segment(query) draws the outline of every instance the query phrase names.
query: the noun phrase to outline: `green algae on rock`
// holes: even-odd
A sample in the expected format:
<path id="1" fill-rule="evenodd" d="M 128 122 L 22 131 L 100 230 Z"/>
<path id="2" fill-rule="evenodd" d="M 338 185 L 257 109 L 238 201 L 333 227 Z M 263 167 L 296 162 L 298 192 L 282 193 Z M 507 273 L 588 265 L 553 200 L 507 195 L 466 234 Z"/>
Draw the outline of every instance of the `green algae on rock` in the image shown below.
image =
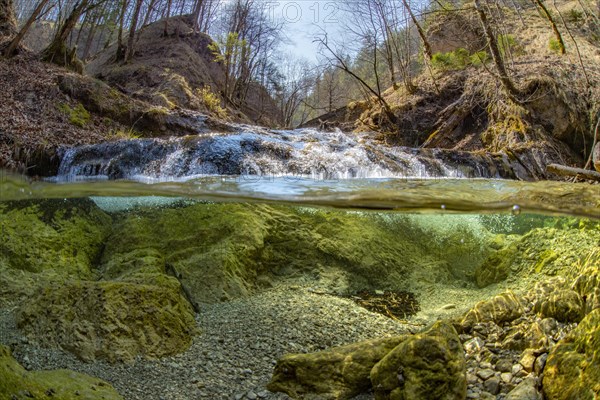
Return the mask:
<path id="1" fill-rule="evenodd" d="M 534 229 L 522 236 L 516 237 L 507 237 L 506 244 L 491 254 L 486 261 L 476 268 L 475 277 L 477 284 L 481 287 L 504 280 L 508 277 L 521 278 L 528 278 L 535 282 L 537 277 L 544 277 L 560 275 L 567 276 L 572 276 L 574 267 L 581 262 L 582 257 L 594 252 L 600 243 L 600 231 L 594 223 L 581 224 L 581 227 L 563 226 L 559 229 L 553 227 L 539 228 Z"/>
<path id="2" fill-rule="evenodd" d="M 111 218 L 99 208 L 90 199 L 47 199 L 32 201 L 14 201 L 0 204 L 0 281 L 0 302 L 4 301 L 17 300 L 21 295 L 29 296 L 33 294 L 37 286 L 49 282 L 61 282 L 67 279 L 92 279 L 96 277 L 95 264 L 101 253 L 104 241 L 110 230 Z"/>
<path id="3" fill-rule="evenodd" d="M 181 296 L 179 284 L 175 278 L 167 278 L 162 286 L 137 284 L 122 282 L 96 282 L 76 281 L 57 286 L 44 287 L 41 293 L 24 304 L 17 315 L 17 325 L 23 332 L 44 344 L 57 345 L 87 361 L 102 358 L 112 362 L 121 361 L 133 361 L 136 356 L 154 358 L 178 353 L 187 349 L 191 344 L 196 328 L 193 312 L 188 302 Z"/>
<path id="4" fill-rule="evenodd" d="M 288 354 L 279 359 L 275 368 L 271 382 L 267 386 L 270 391 L 277 392 L 283 392 L 294 398 L 310 398 L 333 399 L 339 400 L 351 398 L 371 388 L 370 373 L 374 365 L 399 344 L 407 338 L 405 335 L 396 337 L 370 340 L 315 353 L 305 354 Z"/>
<path id="5" fill-rule="evenodd" d="M 469 331 L 476 323 L 492 321 L 497 324 L 505 322 L 509 322 L 514 320 L 522 315 L 524 311 L 525 302 L 523 298 L 512 292 L 506 292 L 498 295 L 489 300 L 479 302 L 466 314 L 462 320 L 461 325 L 464 330 Z"/>
<path id="6" fill-rule="evenodd" d="M 550 353 L 544 370 L 543 391 L 545 398 L 549 400 L 569 400 L 574 399 L 587 400 L 597 399 L 600 395 L 600 309 L 595 309 L 585 317 L 577 327 L 564 339 L 559 342 Z"/>
<path id="7" fill-rule="evenodd" d="M 101 210 L 89 199 L 49 199 L 37 201 L 17 201 L 0 204 L 0 221 L 2 228 L 0 232 L 0 265 L 7 267 L 36 273 L 51 269 L 64 276 L 79 278 L 88 278 L 92 276 L 92 265 L 99 254 L 110 225 L 110 217 Z"/>
<path id="8" fill-rule="evenodd" d="M 423 333 L 412 336 L 401 343 L 377 363 L 373 368 L 370 375 L 376 399 L 381 400 L 387 399 L 396 400 L 425 400 L 432 399 L 455 400 L 464 399 L 466 395 L 467 384 L 465 372 L 466 368 L 463 348 L 456 331 L 452 325 L 447 322 L 441 321 L 435 323 L 430 329 Z"/>
<path id="9" fill-rule="evenodd" d="M 27 371 L 11 356 L 11 352 L 7 347 L 0 345 L 0 394 L 2 399 L 24 399 L 28 398 L 41 400 L 50 399 L 73 400 L 78 399 L 119 400 L 123 399 L 110 384 L 100 379 L 68 370 L 36 371 Z"/>
<path id="10" fill-rule="evenodd" d="M 481 231 L 456 230 L 435 234 L 433 227 L 428 228 L 417 218 L 393 216 L 391 220 L 375 214 L 319 209 L 250 204 L 212 204 L 200 203 L 175 207 L 133 211 L 116 218 L 114 229 L 107 241 L 100 265 L 104 279 L 131 281 L 146 273 L 164 273 L 166 265 L 172 266 L 192 295 L 194 302 L 213 302 L 247 295 L 261 284 L 267 286 L 277 279 L 309 273 L 317 273 L 321 265 L 340 272 L 340 291 L 345 293 L 364 288 L 406 290 L 432 282 L 445 282 L 454 278 L 468 280 L 464 267 L 471 268 L 488 253 L 485 236 Z M 472 221 L 456 222 L 452 227 L 468 226 Z M 422 235 L 427 235 L 430 240 L 423 245 Z"/>

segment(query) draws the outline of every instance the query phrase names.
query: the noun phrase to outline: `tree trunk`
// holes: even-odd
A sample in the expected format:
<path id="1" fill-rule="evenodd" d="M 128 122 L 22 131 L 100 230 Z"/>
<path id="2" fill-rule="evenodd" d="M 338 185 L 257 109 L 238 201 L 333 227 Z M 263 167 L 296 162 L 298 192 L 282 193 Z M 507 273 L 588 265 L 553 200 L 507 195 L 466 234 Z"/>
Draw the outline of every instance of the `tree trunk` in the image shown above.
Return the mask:
<path id="1" fill-rule="evenodd" d="M 81 16 L 88 5 L 89 0 L 81 0 L 81 2 L 75 5 L 71 13 L 60 28 L 50 44 L 42 53 L 42 60 L 49 62 L 75 70 L 79 72 L 83 70 L 81 61 L 77 59 L 77 57 L 74 51 L 67 48 L 66 42 Z"/>
<path id="2" fill-rule="evenodd" d="M 165 21 L 164 26 L 163 36 L 166 37 L 168 36 L 168 21 L 170 17 L 170 13 L 172 5 L 172 0 L 168 0 L 167 5 Z"/>
<path id="3" fill-rule="evenodd" d="M 13 0 L 0 0 L 0 36 L 7 36 L 9 37 L 15 35 L 17 32 L 17 22 L 15 17 L 14 8 L 14 4 Z"/>
<path id="4" fill-rule="evenodd" d="M 542 10 L 546 18 L 550 23 L 559 45 L 560 54 L 565 54 L 566 52 L 565 45 L 561 35 L 556 24 L 553 19 L 550 13 L 541 0 L 534 0 L 535 4 Z"/>
<path id="5" fill-rule="evenodd" d="M 119 28 L 117 36 L 117 48 L 115 57 L 115 61 L 118 62 L 124 59 L 126 50 L 123 41 L 123 37 L 124 23 L 126 11 L 129 4 L 129 0 L 122 0 L 122 6 L 119 19 Z"/>
<path id="6" fill-rule="evenodd" d="M 481 6 L 480 1 L 482 0 L 475 0 L 475 8 L 481 21 L 492 56 L 494 62 L 498 70 L 500 82 L 507 91 L 509 96 L 513 101 L 520 102 L 518 99 L 520 94 L 519 90 L 514 85 L 509 77 L 497 44 L 497 40 L 490 25 L 486 15 Z"/>
<path id="7" fill-rule="evenodd" d="M 416 17 L 412 11 L 406 0 L 402 0 L 404 6 L 411 18 L 417 29 L 419 35 L 423 43 L 424 49 L 424 53 L 429 61 L 432 59 L 432 52 L 431 47 L 421 26 Z"/>
<path id="8" fill-rule="evenodd" d="M 133 58 L 134 52 L 134 44 L 135 34 L 137 26 L 143 0 L 136 0 L 135 7 L 131 22 L 128 39 L 127 48 L 127 52 L 126 56 L 125 61 L 128 62 Z"/>
<path id="9" fill-rule="evenodd" d="M 41 0 L 25 24 L 18 33 L 13 39 L 6 49 L 4 53 L 5 57 L 10 57 L 14 55 L 15 51 L 23 38 L 31 26 L 43 9 L 46 4 L 47 4 L 48 0 Z"/>

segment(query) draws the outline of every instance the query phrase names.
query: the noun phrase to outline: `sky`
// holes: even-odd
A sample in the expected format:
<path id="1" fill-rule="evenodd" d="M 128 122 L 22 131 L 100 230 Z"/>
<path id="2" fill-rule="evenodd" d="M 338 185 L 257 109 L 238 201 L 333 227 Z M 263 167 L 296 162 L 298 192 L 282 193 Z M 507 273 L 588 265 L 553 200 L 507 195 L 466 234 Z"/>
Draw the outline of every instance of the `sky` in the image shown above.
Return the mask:
<path id="1" fill-rule="evenodd" d="M 270 17 L 285 23 L 285 31 L 289 43 L 282 46 L 282 51 L 290 53 L 296 57 L 303 58 L 312 63 L 317 63 L 318 59 L 318 48 L 317 44 L 313 42 L 315 35 L 325 29 L 330 35 L 334 35 L 339 32 L 338 28 L 342 13 L 337 2 L 329 0 L 297 0 L 293 1 L 283 0 L 265 0 L 268 8 Z"/>

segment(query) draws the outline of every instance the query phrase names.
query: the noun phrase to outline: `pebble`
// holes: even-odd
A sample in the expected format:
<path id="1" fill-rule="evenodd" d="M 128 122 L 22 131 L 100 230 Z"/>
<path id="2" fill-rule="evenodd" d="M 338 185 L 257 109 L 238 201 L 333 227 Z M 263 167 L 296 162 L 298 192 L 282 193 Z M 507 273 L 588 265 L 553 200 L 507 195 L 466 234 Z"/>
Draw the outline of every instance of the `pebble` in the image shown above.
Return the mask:
<path id="1" fill-rule="evenodd" d="M 545 353 L 536 358 L 534 365 L 534 371 L 538 376 L 542 373 L 546 363 L 549 354 Z"/>
<path id="2" fill-rule="evenodd" d="M 512 378 L 513 377 L 511 373 L 507 372 L 504 372 L 500 374 L 500 380 L 501 378 L 502 382 L 507 383 L 511 382 Z"/>
<path id="3" fill-rule="evenodd" d="M 246 397 L 250 400 L 256 400 L 258 396 L 257 395 L 257 394 L 252 391 L 249 391 L 246 395 Z"/>
<path id="4" fill-rule="evenodd" d="M 536 357 L 531 349 L 528 349 L 524 351 L 522 356 L 519 362 L 522 366 L 525 371 L 528 372 L 532 372 L 533 370 Z"/>
<path id="5" fill-rule="evenodd" d="M 485 381 L 493 376 L 494 376 L 494 371 L 490 369 L 485 369 L 477 371 L 477 376 L 483 380 Z"/>
<path id="6" fill-rule="evenodd" d="M 500 380 L 498 377 L 494 376 L 486 380 L 483 384 L 484 387 L 486 391 L 494 395 L 495 395 L 499 392 L 500 388 Z"/>
<path id="7" fill-rule="evenodd" d="M 495 367 L 497 371 L 504 372 L 511 372 L 513 365 L 512 361 L 509 359 L 501 359 L 496 363 Z"/>

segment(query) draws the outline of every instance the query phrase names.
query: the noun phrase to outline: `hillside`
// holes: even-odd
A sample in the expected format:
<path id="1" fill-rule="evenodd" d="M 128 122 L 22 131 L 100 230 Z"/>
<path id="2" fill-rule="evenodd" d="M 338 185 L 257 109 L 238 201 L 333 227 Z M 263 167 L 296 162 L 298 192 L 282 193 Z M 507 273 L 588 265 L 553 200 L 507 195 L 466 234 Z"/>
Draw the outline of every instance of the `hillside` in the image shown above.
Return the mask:
<path id="1" fill-rule="evenodd" d="M 253 86 L 244 108 L 226 104 L 219 95 L 223 77 L 223 67 L 215 61 L 207 47 L 211 40 L 207 35 L 191 32 L 189 17 L 174 17 L 169 20 L 169 26 L 177 36 L 162 37 L 164 20 L 144 27 L 139 33 L 135 56 L 129 64 L 114 63 L 115 45 L 111 46 L 100 53 L 86 66 L 85 74 L 81 75 L 55 65 L 39 61 L 39 55 L 27 47 L 22 48 L 17 56 L 10 58 L 0 57 L 0 163 L 0 167 L 43 176 L 56 174 L 61 148 L 106 141 L 142 137 L 177 136 L 202 132 L 208 130 L 219 132 L 232 130 L 228 122 L 237 122 L 273 125 L 278 123 L 278 109 L 263 87 Z M 0 37 L 0 52 L 7 44 L 7 38 Z"/>

